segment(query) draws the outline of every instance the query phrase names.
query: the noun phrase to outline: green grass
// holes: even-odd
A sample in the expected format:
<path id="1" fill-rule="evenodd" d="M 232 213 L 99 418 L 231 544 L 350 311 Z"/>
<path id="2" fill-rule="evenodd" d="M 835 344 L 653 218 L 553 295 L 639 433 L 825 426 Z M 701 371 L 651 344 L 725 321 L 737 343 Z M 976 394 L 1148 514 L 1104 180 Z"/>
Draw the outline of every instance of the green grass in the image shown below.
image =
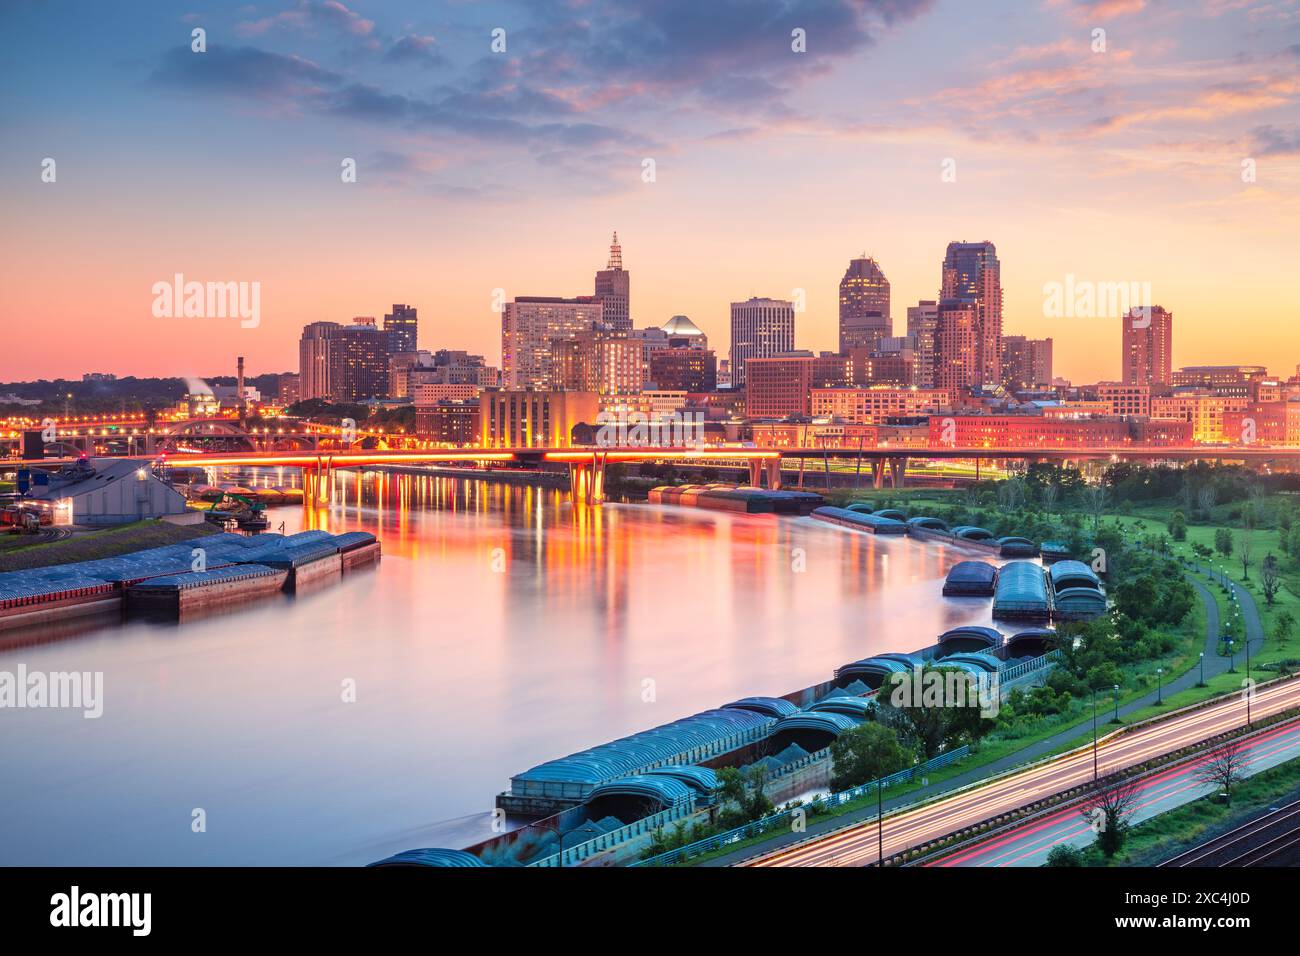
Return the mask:
<path id="1" fill-rule="evenodd" d="M 192 525 L 179 525 L 152 519 L 97 531 L 78 534 L 55 542 L 36 544 L 0 552 L 0 572 L 14 571 L 105 558 L 219 533 L 220 529 L 206 522 Z"/>

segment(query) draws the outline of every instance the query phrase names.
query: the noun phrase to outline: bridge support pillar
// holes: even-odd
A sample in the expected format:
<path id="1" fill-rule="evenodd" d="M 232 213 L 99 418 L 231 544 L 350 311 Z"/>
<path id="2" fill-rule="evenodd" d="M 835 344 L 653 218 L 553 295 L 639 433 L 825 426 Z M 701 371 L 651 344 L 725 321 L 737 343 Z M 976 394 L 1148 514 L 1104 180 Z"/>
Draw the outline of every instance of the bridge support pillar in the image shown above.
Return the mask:
<path id="1" fill-rule="evenodd" d="M 780 490 L 782 486 L 782 475 L 781 460 L 778 456 L 777 458 L 768 459 L 766 463 L 767 477 L 767 485 L 770 490 Z"/>
<path id="2" fill-rule="evenodd" d="M 332 482 L 332 462 L 327 458 L 318 458 L 315 464 L 306 466 L 302 470 L 303 476 L 304 506 L 310 508 L 327 508 L 330 503 L 330 497 Z"/>
<path id="3" fill-rule="evenodd" d="M 600 504 L 604 499 L 604 488 L 606 469 L 607 453 L 595 453 L 590 461 L 570 463 L 571 500 L 575 502 L 580 500 L 588 504 Z"/>
<path id="4" fill-rule="evenodd" d="M 884 485 L 883 479 L 884 477 L 884 462 L 879 459 L 872 459 L 870 463 L 872 478 L 872 484 L 874 489 L 882 489 Z"/>
<path id="5" fill-rule="evenodd" d="M 889 458 L 889 463 L 891 479 L 891 487 L 898 489 L 905 487 L 905 479 L 906 467 L 908 459 L 905 457 Z"/>

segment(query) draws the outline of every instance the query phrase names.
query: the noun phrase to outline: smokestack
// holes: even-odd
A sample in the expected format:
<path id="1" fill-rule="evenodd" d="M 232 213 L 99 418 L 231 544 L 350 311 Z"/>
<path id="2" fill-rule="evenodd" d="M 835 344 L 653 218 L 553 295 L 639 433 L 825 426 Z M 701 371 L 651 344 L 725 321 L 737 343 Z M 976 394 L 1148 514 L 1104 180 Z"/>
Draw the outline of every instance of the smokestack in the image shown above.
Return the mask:
<path id="1" fill-rule="evenodd" d="M 244 427 L 246 415 L 244 393 L 244 357 L 240 356 L 237 359 L 237 397 L 240 427 Z"/>

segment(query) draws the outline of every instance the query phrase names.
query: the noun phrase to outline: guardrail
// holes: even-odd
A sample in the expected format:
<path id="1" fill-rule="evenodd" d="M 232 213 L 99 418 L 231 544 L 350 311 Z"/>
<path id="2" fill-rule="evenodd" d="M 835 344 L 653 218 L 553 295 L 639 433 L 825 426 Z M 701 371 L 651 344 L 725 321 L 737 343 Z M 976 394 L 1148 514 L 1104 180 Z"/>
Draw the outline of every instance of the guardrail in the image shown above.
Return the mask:
<path id="1" fill-rule="evenodd" d="M 786 825 L 796 813 L 807 813 L 810 808 L 829 810 L 875 791 L 877 787 L 886 788 L 893 784 L 912 780 L 919 774 L 957 762 L 969 754 L 969 747 L 964 745 L 920 764 L 879 779 L 862 784 L 846 790 L 818 797 L 804 805 L 783 810 L 741 826 L 631 864 L 631 866 L 652 866 L 671 865 L 709 851 L 723 847 Z"/>

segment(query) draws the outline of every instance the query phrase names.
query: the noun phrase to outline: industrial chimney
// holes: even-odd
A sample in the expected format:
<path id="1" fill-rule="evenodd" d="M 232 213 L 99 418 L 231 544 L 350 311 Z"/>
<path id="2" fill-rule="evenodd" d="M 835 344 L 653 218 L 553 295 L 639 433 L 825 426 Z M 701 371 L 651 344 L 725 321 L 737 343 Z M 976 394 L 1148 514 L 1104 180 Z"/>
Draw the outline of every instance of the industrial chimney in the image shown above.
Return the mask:
<path id="1" fill-rule="evenodd" d="M 237 359 L 237 374 L 236 391 L 238 406 L 238 415 L 241 428 L 245 427 L 246 419 L 245 394 L 244 383 L 244 357 L 240 356 Z"/>

